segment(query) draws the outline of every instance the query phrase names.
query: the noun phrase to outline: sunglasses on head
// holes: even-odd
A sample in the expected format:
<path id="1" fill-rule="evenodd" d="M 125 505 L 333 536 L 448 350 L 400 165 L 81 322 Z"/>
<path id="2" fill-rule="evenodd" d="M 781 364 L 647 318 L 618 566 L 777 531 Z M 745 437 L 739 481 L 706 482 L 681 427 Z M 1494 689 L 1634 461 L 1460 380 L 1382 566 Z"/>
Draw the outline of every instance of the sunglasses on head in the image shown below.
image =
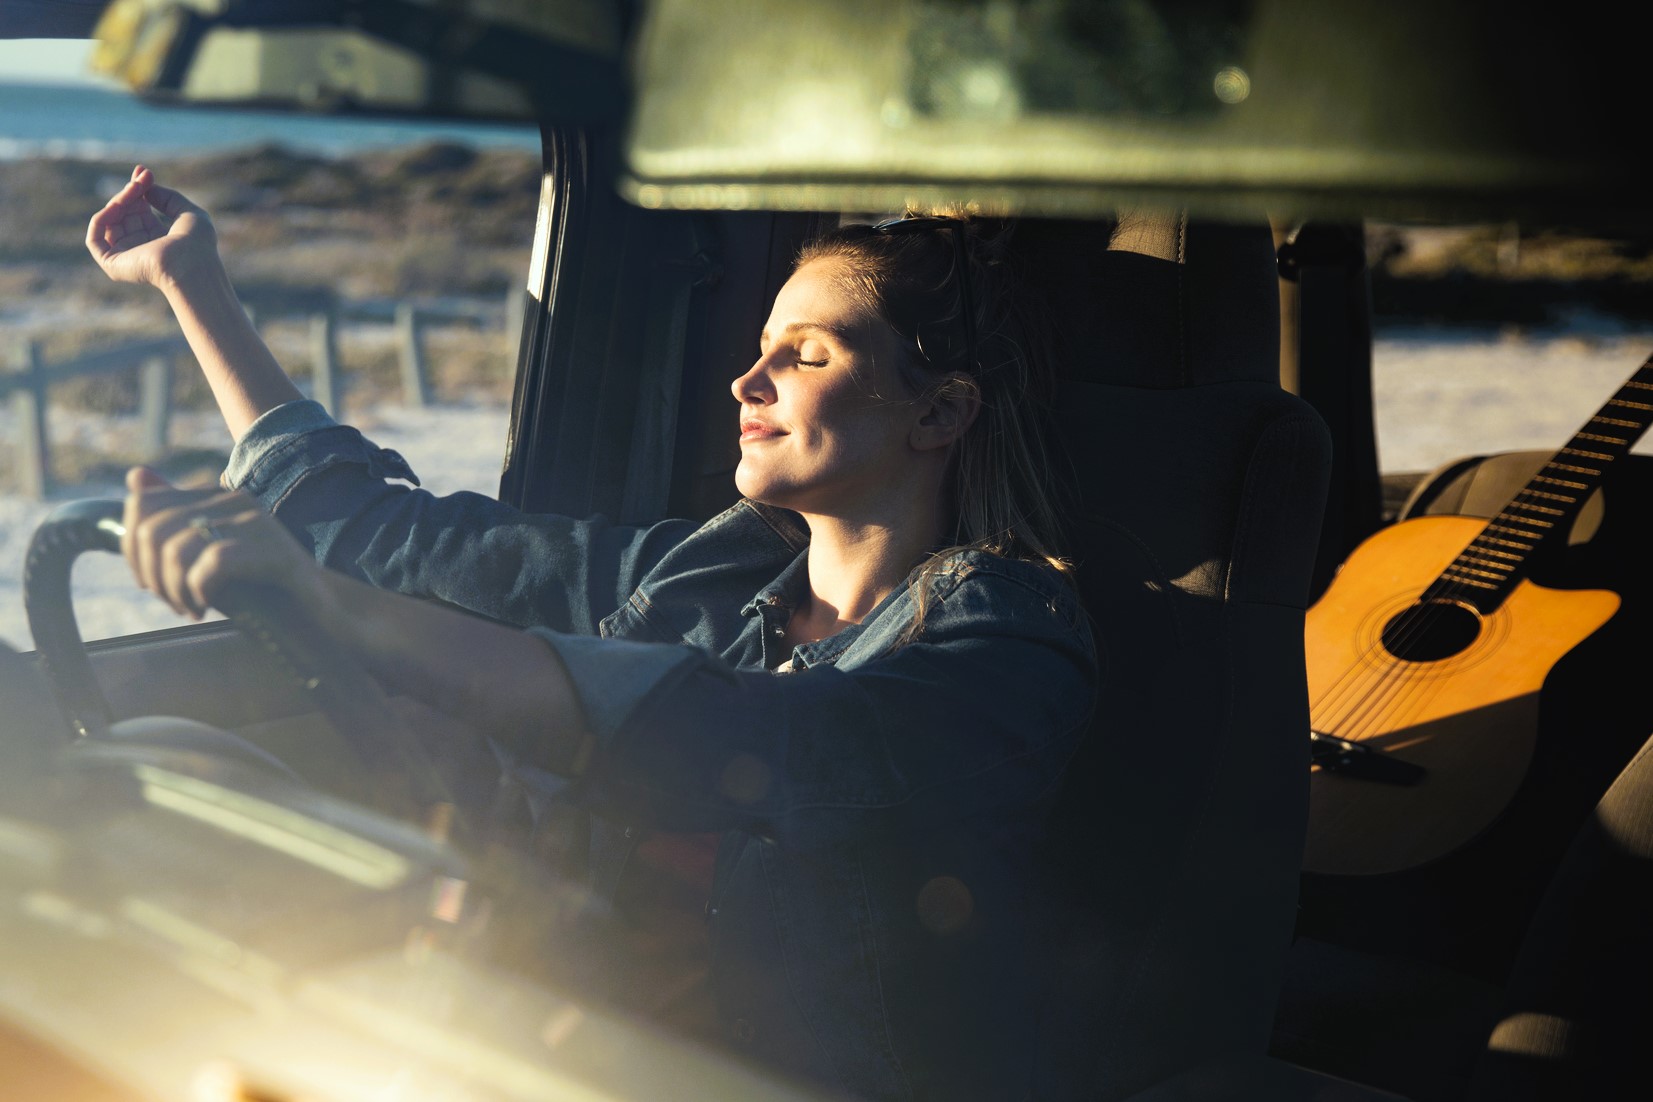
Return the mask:
<path id="1" fill-rule="evenodd" d="M 955 253 L 955 268 L 966 347 L 968 370 L 973 374 L 979 370 L 976 327 L 972 289 L 969 272 L 968 244 L 965 235 L 965 222 L 961 219 L 939 216 L 913 216 L 887 219 L 872 225 L 873 232 L 885 236 L 901 236 L 927 233 L 940 230 L 950 231 Z"/>

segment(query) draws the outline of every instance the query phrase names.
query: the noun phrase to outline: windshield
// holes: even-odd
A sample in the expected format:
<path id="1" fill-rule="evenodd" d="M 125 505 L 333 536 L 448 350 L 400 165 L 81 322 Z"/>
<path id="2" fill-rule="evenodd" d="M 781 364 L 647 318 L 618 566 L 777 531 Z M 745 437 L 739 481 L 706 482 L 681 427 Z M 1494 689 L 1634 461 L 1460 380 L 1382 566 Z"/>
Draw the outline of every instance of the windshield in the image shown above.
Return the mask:
<path id="1" fill-rule="evenodd" d="M 227 460 L 231 439 L 163 306 L 99 276 L 81 246 L 86 220 L 140 163 L 211 208 L 244 303 L 267 341 L 307 389 L 391 447 L 444 457 L 420 470 L 432 489 L 497 494 L 513 378 L 521 293 L 539 188 L 539 138 L 537 127 L 156 108 L 86 71 L 89 42 L 0 42 L 0 335 L 11 372 L 32 365 L 47 376 L 44 385 L 6 381 L 0 411 L 0 639 L 31 647 L 18 587 L 29 534 L 57 502 L 74 497 L 119 496 L 122 472 L 133 463 L 150 463 L 174 479 L 217 481 Z M 83 637 L 94 639 L 174 626 L 177 618 L 135 589 L 119 561 L 96 555 L 77 569 L 77 613 Z M 30 438 L 37 419 L 45 438 Z"/>
<path id="2" fill-rule="evenodd" d="M 149 1100 L 806 1099 L 822 1080 L 877 1098 L 930 1079 L 944 1097 L 1017 1097 L 1024 1053 L 1071 1029 L 1070 1050 L 1099 1061 L 1089 1020 L 1047 1021 L 1034 993 L 1116 989 L 1114 944 L 1159 944 L 1159 897 L 1115 892 L 1208 844 L 1223 905 L 1171 906 L 1192 922 L 1175 953 L 1117 953 L 1153 999 L 1231 965 L 1249 984 L 1261 958 L 1201 921 L 1287 939 L 1297 877 L 1301 753 L 1303 605 L 1328 459 L 1317 406 L 1377 459 L 1333 492 L 1383 488 L 1383 522 L 1467 455 L 1555 451 L 1653 351 L 1646 234 L 1473 218 L 1340 220 L 1345 288 L 1286 263 L 1305 193 L 1259 175 L 1243 225 L 1130 208 L 1155 170 L 1262 164 L 1282 132 L 1326 136 L 1337 122 L 1318 112 L 1300 133 L 1257 119 L 1290 6 L 1212 1 L 1185 22 L 1133 5 L 908 3 L 888 30 L 876 5 L 806 5 L 822 43 L 787 69 L 716 75 L 753 42 L 782 51 L 784 27 L 661 0 L 637 49 L 638 113 L 626 134 L 559 120 L 538 126 L 342 115 L 319 117 L 148 103 L 84 75 L 86 44 L 0 41 L 0 480 L 0 1048 L 70 1068 L 103 1096 Z M 1131 480 L 1100 458 L 1073 472 L 1093 509 L 1056 494 L 1065 455 L 1044 451 L 1036 345 L 996 203 L 1028 210 L 1014 232 L 1105 244 L 1107 311 L 1064 318 L 1066 444 L 1130 444 Z M 1150 379 L 1094 338 L 1157 287 L 1208 293 L 1182 250 L 1235 232 L 1268 307 Z M 1445 155 L 1462 121 L 1449 111 L 1410 146 L 1367 117 L 1296 161 L 1383 199 L 1433 181 L 1530 182 L 1546 165 L 1502 160 L 1504 132 Z M 257 43 L 234 26 L 213 31 L 213 88 L 303 97 L 302 79 L 236 70 Z M 529 511 L 500 475 L 508 455 L 547 485 L 618 509 Z M 358 91 L 401 66 L 402 41 L 354 70 L 349 49 L 321 59 Z M 1116 79 L 1091 63 L 1108 44 L 1159 55 L 1163 68 Z M 188 261 L 219 255 L 239 312 L 203 324 L 220 286 Z M 1316 294 L 1344 327 L 1303 341 L 1291 313 Z M 76 561 L 69 627 L 39 596 L 64 561 Z M 460 75 L 434 63 L 416 92 L 462 104 Z M 1110 143 L 1152 131 L 1164 139 L 1152 166 Z M 230 579 L 207 603 L 186 584 L 201 563 Z M 942 204 L 969 181 L 989 180 L 982 209 Z M 289 59 L 328 37 L 302 30 L 276 43 Z M 1408 91 L 1425 100 L 1468 79 L 1456 71 Z M 230 608 L 236 624 L 192 625 L 204 604 Z M 1044 536 L 1083 526 L 1087 558 Z M 1290 200 L 1273 220 L 1254 216 L 1259 195 Z M 1232 754 L 1240 723 L 1268 754 Z M 1285 551 L 1241 557 L 1282 532 Z M 1146 1010 L 1180 1028 L 1183 1006 Z"/>

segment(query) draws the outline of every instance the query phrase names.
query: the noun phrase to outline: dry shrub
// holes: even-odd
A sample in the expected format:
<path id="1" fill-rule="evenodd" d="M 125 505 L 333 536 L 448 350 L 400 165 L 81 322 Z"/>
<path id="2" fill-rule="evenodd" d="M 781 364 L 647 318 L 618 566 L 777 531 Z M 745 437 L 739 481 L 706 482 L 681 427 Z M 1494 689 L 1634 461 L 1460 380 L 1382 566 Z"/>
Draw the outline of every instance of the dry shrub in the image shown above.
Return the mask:
<path id="1" fill-rule="evenodd" d="M 466 401 L 509 402 L 514 384 L 515 348 L 507 348 L 507 335 L 496 329 L 481 330 L 463 326 L 428 327 L 425 336 L 426 360 L 432 393 L 438 401 L 451 402 Z"/>

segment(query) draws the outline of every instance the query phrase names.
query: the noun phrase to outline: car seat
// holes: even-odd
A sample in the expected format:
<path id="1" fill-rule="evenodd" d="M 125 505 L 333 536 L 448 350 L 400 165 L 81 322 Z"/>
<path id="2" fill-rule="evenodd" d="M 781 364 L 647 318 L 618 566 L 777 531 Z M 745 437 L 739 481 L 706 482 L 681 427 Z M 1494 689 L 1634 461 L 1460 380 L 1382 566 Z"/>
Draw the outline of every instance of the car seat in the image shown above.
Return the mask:
<path id="1" fill-rule="evenodd" d="M 1174 212 L 1127 215 L 1113 227 L 1027 222 L 1017 231 L 1031 280 L 1052 309 L 1059 376 L 1060 437 L 1076 475 L 1072 544 L 1104 668 L 1092 728 L 1057 797 L 1058 848 L 1050 863 L 1049 990 L 1035 1098 L 1119 1099 L 1195 1066 L 1264 1055 L 1294 918 L 1305 829 L 1309 755 L 1303 621 L 1328 485 L 1331 441 L 1320 414 L 1279 385 L 1279 288 L 1269 224 L 1200 222 Z"/>
<path id="2" fill-rule="evenodd" d="M 1644 504 L 1653 490 L 1653 455 L 1633 454 L 1620 461 L 1582 510 L 1563 550 L 1535 580 L 1555 585 L 1609 588 L 1624 599 L 1618 616 L 1547 679 L 1543 736 L 1553 754 L 1541 773 L 1549 796 L 1517 842 L 1532 869 L 1549 880 L 1513 959 L 1496 1024 L 1473 1072 L 1467 1097 L 1475 1101 L 1613 1097 L 1641 1078 L 1641 1047 L 1653 1023 L 1644 998 L 1612 998 L 1611 991 L 1642 992 L 1653 978 L 1653 781 L 1653 742 L 1634 748 L 1648 734 L 1650 710 L 1640 689 L 1649 588 L 1639 532 Z M 1554 455 L 1548 451 L 1518 451 L 1465 458 L 1443 465 L 1420 482 L 1402 509 L 1402 517 L 1442 513 L 1490 517 Z M 1559 850 L 1559 861 L 1546 860 L 1550 847 Z M 1581 808 L 1577 795 L 1591 794 Z"/>

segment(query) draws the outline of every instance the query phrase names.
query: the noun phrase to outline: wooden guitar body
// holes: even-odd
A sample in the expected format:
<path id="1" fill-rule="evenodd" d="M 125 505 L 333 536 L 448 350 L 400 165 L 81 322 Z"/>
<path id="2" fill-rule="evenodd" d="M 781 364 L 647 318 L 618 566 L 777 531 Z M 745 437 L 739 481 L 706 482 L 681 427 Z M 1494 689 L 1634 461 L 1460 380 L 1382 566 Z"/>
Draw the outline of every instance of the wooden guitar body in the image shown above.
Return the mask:
<path id="1" fill-rule="evenodd" d="M 1394 653 L 1396 617 L 1414 607 L 1426 588 L 1489 524 L 1469 517 L 1425 516 L 1400 522 L 1375 534 L 1356 549 L 1306 617 L 1306 652 L 1312 728 L 1319 732 L 1358 742 L 1420 765 L 1428 772 L 1415 785 L 1390 784 L 1317 768 L 1311 770 L 1310 815 L 1304 869 L 1315 873 L 1371 875 L 1402 871 L 1445 856 L 1485 830 L 1509 804 L 1527 771 L 1537 738 L 1538 692 L 1554 663 L 1607 622 L 1619 608 L 1619 596 L 1604 590 L 1555 590 L 1521 580 L 1491 613 L 1439 601 L 1446 642 Z M 1420 660 L 1416 655 L 1455 648 L 1455 653 Z"/>

